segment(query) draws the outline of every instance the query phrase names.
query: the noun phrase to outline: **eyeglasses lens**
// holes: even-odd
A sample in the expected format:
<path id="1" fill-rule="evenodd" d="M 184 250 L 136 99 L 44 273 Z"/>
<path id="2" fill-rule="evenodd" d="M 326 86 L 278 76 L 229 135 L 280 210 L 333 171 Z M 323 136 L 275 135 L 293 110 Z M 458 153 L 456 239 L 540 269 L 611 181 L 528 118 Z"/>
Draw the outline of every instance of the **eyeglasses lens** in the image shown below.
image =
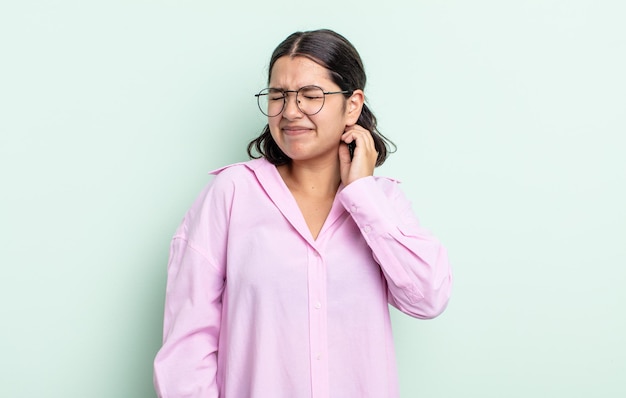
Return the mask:
<path id="1" fill-rule="evenodd" d="M 322 108 L 324 104 L 324 92 L 320 87 L 314 86 L 306 86 L 301 88 L 295 93 L 291 91 L 286 93 L 278 89 L 268 88 L 261 91 L 257 96 L 259 109 L 267 116 L 272 117 L 279 115 L 284 109 L 289 98 L 289 94 L 296 94 L 296 104 L 301 112 L 307 115 L 312 115 L 318 113 Z"/>

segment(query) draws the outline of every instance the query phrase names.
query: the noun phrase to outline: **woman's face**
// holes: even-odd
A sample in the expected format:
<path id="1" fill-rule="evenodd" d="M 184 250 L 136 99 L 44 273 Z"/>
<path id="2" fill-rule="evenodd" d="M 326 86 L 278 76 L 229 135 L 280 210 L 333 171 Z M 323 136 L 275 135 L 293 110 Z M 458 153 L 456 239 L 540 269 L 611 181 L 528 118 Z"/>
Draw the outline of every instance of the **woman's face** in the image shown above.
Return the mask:
<path id="1" fill-rule="evenodd" d="M 268 118 L 268 123 L 272 137 L 283 152 L 294 161 L 320 160 L 325 161 L 336 161 L 340 142 L 340 138 L 347 126 L 352 125 L 357 122 L 360 112 L 360 106 L 350 99 L 346 100 L 343 94 L 326 95 L 323 107 L 319 113 L 312 115 L 306 115 L 296 106 L 296 93 L 288 93 L 285 108 L 278 116 Z M 283 56 L 275 62 L 271 71 L 270 87 L 285 90 L 297 90 L 305 86 L 315 85 L 321 87 L 325 92 L 342 90 L 330 78 L 328 70 L 308 58 L 299 56 L 293 57 Z M 360 97 L 361 90 L 357 90 L 356 96 Z"/>

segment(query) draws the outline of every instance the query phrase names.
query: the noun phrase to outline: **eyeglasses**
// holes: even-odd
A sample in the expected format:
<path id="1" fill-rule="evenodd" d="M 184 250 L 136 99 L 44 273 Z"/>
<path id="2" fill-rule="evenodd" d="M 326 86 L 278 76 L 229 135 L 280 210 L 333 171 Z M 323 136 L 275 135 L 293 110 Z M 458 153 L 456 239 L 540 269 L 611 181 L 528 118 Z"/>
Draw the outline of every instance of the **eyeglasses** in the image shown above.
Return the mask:
<path id="1" fill-rule="evenodd" d="M 286 106 L 288 93 L 296 93 L 296 105 L 301 112 L 307 115 L 314 115 L 320 112 L 324 105 L 326 95 L 337 94 L 348 94 L 354 91 L 338 91 L 326 92 L 320 87 L 311 85 L 305 86 L 297 90 L 285 90 L 274 88 L 265 88 L 255 95 L 260 111 L 265 115 L 269 117 L 275 117 L 282 113 Z"/>

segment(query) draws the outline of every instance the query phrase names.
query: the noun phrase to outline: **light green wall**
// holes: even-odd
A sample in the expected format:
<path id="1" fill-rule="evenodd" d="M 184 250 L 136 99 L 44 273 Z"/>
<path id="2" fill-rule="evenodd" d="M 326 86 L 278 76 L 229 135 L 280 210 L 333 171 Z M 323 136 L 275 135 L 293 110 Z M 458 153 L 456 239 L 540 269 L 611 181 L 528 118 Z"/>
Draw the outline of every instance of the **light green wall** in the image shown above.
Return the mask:
<path id="1" fill-rule="evenodd" d="M 330 27 L 349 37 L 361 52 L 370 78 L 367 93 L 383 130 L 400 148 L 378 173 L 400 178 L 423 223 L 447 244 L 457 280 L 448 312 L 434 321 L 417 321 L 393 312 L 403 398 L 626 397 L 626 204 L 626 77 L 625 7 L 621 1 L 385 1 L 250 2 L 216 6 L 214 1 L 23 1 L 0 4 L 0 320 L 0 397 L 99 398 L 153 397 L 151 363 L 160 341 L 168 241 L 191 201 L 207 180 L 206 170 L 245 159 L 245 144 L 263 125 L 252 95 L 264 85 L 268 56 L 276 44 L 294 30 Z"/>

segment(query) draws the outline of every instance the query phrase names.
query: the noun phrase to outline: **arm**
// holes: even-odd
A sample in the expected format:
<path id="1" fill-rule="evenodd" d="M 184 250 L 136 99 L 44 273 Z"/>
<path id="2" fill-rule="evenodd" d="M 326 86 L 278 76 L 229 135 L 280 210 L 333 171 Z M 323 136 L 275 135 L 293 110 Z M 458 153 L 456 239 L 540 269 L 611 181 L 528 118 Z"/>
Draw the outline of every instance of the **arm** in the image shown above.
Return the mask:
<path id="1" fill-rule="evenodd" d="M 216 381 L 217 363 L 217 353 L 221 312 L 221 298 L 224 286 L 224 278 L 212 264 L 210 259 L 192 244 L 183 236 L 178 234 L 172 240 L 168 273 L 164 320 L 163 344 L 154 361 L 154 383 L 158 396 L 163 398 L 198 397 L 218 397 L 218 389 Z"/>
<path id="2" fill-rule="evenodd" d="M 371 176 L 356 180 L 342 190 L 339 197 L 346 210 L 350 213 L 372 251 L 374 258 L 380 266 L 387 282 L 390 303 L 401 311 L 414 317 L 425 319 L 434 318 L 445 309 L 450 295 L 452 276 L 446 252 L 440 243 L 420 226 L 411 208 L 410 203 L 400 190 L 395 182 L 383 179 L 377 180 Z"/>
<path id="3" fill-rule="evenodd" d="M 208 185 L 191 207 L 174 236 L 171 244 L 166 291 L 164 321 L 163 344 L 154 361 L 154 383 L 158 396 L 162 398 L 215 398 L 219 397 L 217 377 L 217 356 L 219 336 L 221 327 L 222 297 L 225 286 L 225 245 L 228 226 L 228 189 L 224 189 L 225 184 L 217 184 L 217 178 L 213 183 Z"/>

